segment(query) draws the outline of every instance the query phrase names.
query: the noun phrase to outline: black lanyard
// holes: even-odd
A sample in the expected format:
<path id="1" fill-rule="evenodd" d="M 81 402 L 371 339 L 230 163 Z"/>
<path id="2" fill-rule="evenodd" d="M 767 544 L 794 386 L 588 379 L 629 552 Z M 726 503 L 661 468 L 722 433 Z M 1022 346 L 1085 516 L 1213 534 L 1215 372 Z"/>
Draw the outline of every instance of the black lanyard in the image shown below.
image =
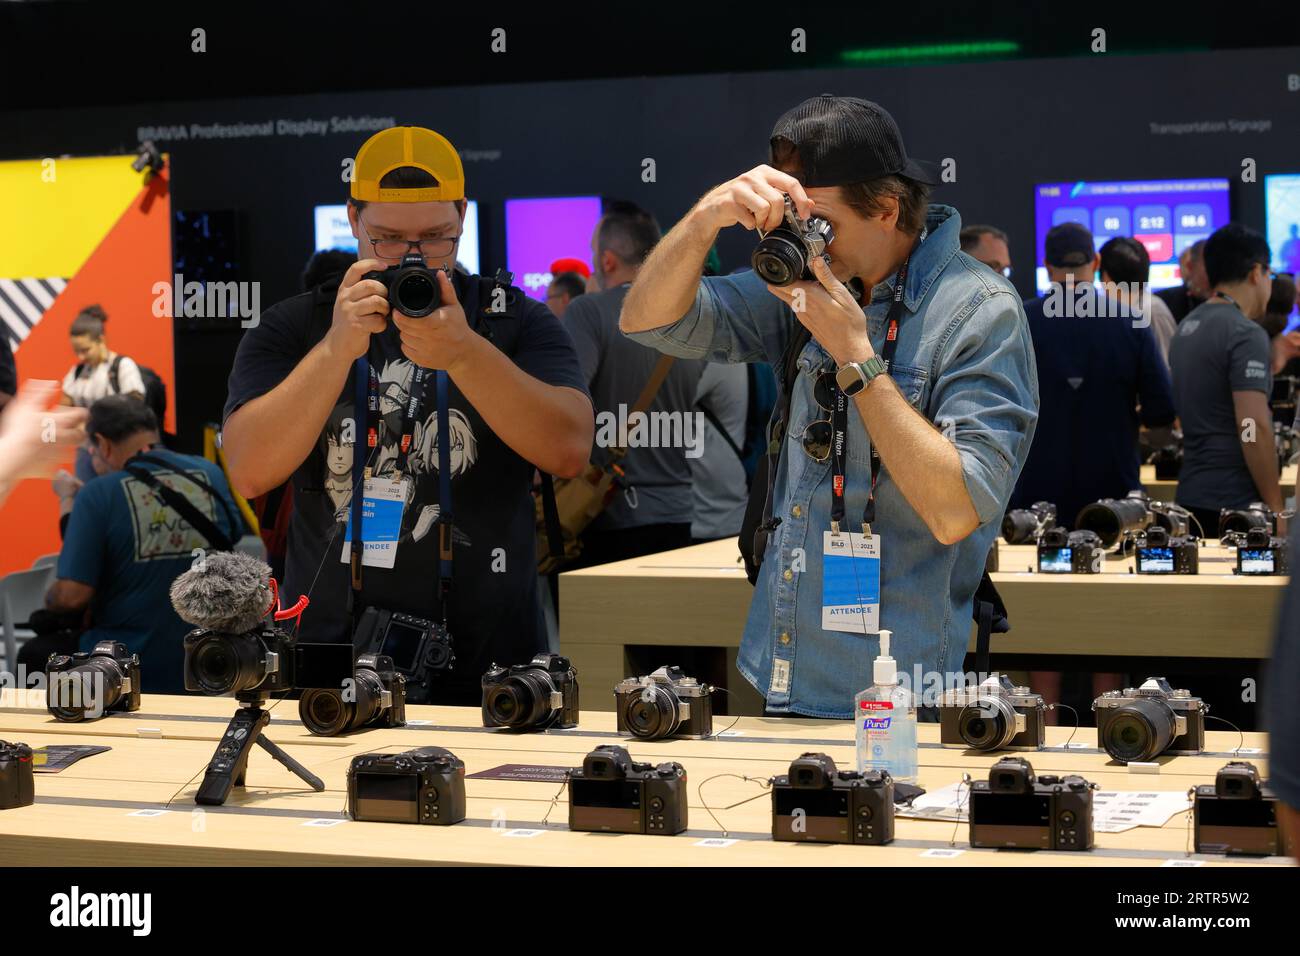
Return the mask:
<path id="1" fill-rule="evenodd" d="M 838 386 L 834 385 L 834 410 L 832 414 L 832 496 L 831 519 L 832 531 L 839 532 L 845 519 L 844 493 L 846 460 L 848 441 L 848 398 Z M 891 367 L 897 346 L 898 332 L 904 312 L 903 299 L 911 252 L 896 274 L 892 301 L 885 320 L 886 336 L 880 355 L 888 371 Z M 882 463 L 873 442 L 870 454 L 871 466 L 871 483 L 863 513 L 864 533 L 870 534 L 870 525 L 875 521 L 875 504 L 874 493 Z M 923 229 L 916 245 L 923 241 L 926 233 Z"/>
<path id="2" fill-rule="evenodd" d="M 447 598 L 451 588 L 452 570 L 452 526 L 450 480 L 449 382 L 446 372 L 416 366 L 413 371 L 410 394 L 404 410 L 396 467 L 398 475 L 405 475 L 415 425 L 423 405 L 429 379 L 433 377 L 435 385 L 439 466 L 439 563 L 438 586 L 440 610 L 445 623 Z M 366 450 L 364 455 L 358 454 L 354 444 L 353 479 L 351 510 L 351 579 L 353 592 L 361 591 L 364 548 L 363 536 L 362 503 L 368 463 L 378 445 L 379 379 L 367 356 L 363 354 L 355 363 L 355 407 L 366 411 Z"/>

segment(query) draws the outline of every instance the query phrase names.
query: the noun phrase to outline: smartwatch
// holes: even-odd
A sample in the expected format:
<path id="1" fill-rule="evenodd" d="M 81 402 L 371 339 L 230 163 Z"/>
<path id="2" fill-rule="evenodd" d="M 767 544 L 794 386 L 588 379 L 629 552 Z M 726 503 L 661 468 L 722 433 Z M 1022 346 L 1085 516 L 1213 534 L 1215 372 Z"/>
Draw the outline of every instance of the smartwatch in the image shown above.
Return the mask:
<path id="1" fill-rule="evenodd" d="M 846 396 L 853 396 L 864 389 L 873 379 L 886 372 L 886 367 L 882 359 L 878 355 L 874 355 L 864 362 L 860 363 L 850 362 L 837 370 L 835 379 L 838 386 Z"/>

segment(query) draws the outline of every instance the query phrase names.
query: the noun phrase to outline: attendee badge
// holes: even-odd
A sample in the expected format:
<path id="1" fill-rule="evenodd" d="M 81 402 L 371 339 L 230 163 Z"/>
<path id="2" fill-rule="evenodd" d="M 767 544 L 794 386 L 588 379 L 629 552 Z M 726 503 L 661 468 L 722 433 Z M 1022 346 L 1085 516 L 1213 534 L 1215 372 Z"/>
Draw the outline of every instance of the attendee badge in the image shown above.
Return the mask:
<path id="1" fill-rule="evenodd" d="M 822 629 L 870 634 L 879 633 L 880 595 L 880 535 L 826 531 L 824 535 Z"/>
<path id="2" fill-rule="evenodd" d="M 394 565 L 407 495 L 407 479 L 367 478 L 365 482 L 362 499 L 363 566 L 392 569 Z M 342 563 L 349 563 L 352 529 L 350 510 L 341 555 Z"/>

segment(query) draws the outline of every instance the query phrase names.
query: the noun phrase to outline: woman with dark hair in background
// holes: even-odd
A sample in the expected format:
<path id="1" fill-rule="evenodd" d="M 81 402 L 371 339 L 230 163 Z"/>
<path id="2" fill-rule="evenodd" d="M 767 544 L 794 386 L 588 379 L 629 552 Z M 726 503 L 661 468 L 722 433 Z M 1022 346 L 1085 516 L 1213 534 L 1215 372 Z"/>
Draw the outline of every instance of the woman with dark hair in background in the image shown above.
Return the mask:
<path id="1" fill-rule="evenodd" d="M 106 313 L 99 304 L 84 307 L 70 327 L 70 343 L 77 362 L 64 377 L 62 385 L 62 404 L 88 408 L 100 399 L 112 394 L 127 394 L 143 400 L 145 396 L 145 386 L 138 364 L 130 358 L 112 351 L 105 336 Z M 88 452 L 79 448 L 76 459 L 75 476 L 83 482 L 95 477 Z"/>

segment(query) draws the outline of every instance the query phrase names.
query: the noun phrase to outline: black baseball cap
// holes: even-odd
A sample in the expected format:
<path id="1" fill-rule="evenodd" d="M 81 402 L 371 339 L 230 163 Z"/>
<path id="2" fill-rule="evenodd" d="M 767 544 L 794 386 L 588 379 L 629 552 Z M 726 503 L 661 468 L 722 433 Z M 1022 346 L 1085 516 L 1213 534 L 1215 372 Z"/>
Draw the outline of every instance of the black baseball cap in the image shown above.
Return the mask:
<path id="1" fill-rule="evenodd" d="M 836 186 L 871 180 L 890 175 L 899 175 L 930 185 L 939 184 L 938 167 L 932 163 L 908 158 L 899 129 L 891 115 L 881 105 L 859 98 L 825 94 L 801 102 L 779 118 L 772 131 L 771 144 L 774 150 L 778 140 L 787 140 L 797 147 L 802 165 L 804 185 L 810 187 Z"/>
<path id="2" fill-rule="evenodd" d="M 1084 226 L 1076 222 L 1063 222 L 1051 228 L 1045 238 L 1044 254 L 1046 264 L 1059 267 L 1080 266 L 1093 261 L 1096 255 L 1092 233 Z"/>

